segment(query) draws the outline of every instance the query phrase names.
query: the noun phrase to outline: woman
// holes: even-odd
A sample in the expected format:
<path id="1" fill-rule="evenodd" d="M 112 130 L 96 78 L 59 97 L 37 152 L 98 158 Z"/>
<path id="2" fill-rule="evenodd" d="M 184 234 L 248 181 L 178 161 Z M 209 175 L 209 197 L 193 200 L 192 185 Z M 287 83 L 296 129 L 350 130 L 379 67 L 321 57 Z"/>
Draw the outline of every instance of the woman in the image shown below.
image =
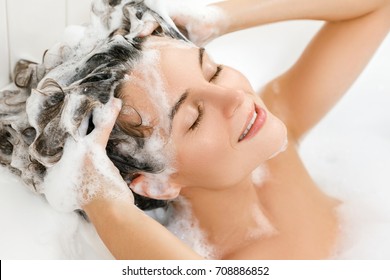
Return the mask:
<path id="1" fill-rule="evenodd" d="M 143 50 L 159 57 L 156 74 L 152 77 L 140 67 L 129 73 L 128 81 L 120 86 L 118 95 L 122 100 L 122 107 L 117 99 L 111 99 L 105 106 L 95 109 L 93 114 L 94 130 L 77 142 L 67 142 L 61 162 L 66 160 L 68 151 L 79 151 L 79 158 L 85 163 L 79 183 L 74 190 L 80 194 L 79 202 L 108 248 L 116 258 L 155 259 L 197 259 L 201 257 L 159 224 L 137 209 L 131 202 L 133 198 L 115 167 L 103 153 L 118 114 L 118 124 L 123 127 L 140 117 L 146 123 L 143 136 L 148 136 L 150 126 L 158 135 L 159 148 L 164 149 L 164 165 L 170 167 L 166 175 L 168 184 L 163 184 L 143 172 L 136 173 L 131 179 L 130 187 L 137 193 L 156 199 L 173 199 L 180 194 L 191 206 L 193 217 L 198 223 L 213 251 L 212 257 L 224 259 L 314 259 L 331 257 L 337 245 L 338 221 L 334 210 L 339 202 L 321 192 L 309 176 L 299 158 L 296 147 L 301 137 L 318 122 L 346 91 L 357 77 L 388 32 L 390 25 L 390 1 L 357 1 L 353 3 L 336 1 L 229 1 L 214 4 L 224 15 L 221 21 L 206 22 L 204 27 L 195 22 L 196 18 L 173 18 L 189 32 L 189 36 L 208 39 L 217 30 L 218 35 L 273 22 L 295 19 L 315 19 L 327 21 L 297 62 L 291 69 L 268 84 L 258 97 L 242 74 L 226 66 L 221 66 L 212 61 L 204 50 L 165 38 L 147 37 Z M 251 172 L 261 164 L 268 173 L 258 187 L 252 182 Z M 152 81 L 164 90 L 159 92 L 159 106 L 152 102 L 150 85 L 144 83 Z M 198 34 L 192 26 L 198 27 L 205 34 Z M 92 184 L 89 179 L 91 173 L 94 178 Z M 101 172 L 102 161 L 106 172 Z M 57 172 L 49 173 L 49 179 Z"/>
<path id="2" fill-rule="evenodd" d="M 161 51 L 161 67 L 166 79 L 169 94 L 175 95 L 170 101 L 172 107 L 176 99 L 180 101 L 172 125 L 171 138 L 176 150 L 176 172 L 170 177 L 170 184 L 174 194 L 180 193 L 191 204 L 194 216 L 215 250 L 217 257 L 224 259 L 248 259 L 255 258 L 276 259 L 305 258 L 329 258 L 336 246 L 338 222 L 334 210 L 338 202 L 319 191 L 302 164 L 296 150 L 299 139 L 322 118 L 350 86 L 362 70 L 388 31 L 390 24 L 390 6 L 388 1 L 361 1 L 352 3 L 336 1 L 242 1 L 228 1 L 216 4 L 230 19 L 226 26 L 220 26 L 221 32 L 226 33 L 262 24 L 284 20 L 309 18 L 329 21 L 313 40 L 297 63 L 288 71 L 270 83 L 261 94 L 264 104 L 254 94 L 242 75 L 224 66 L 222 70 L 205 55 L 200 66 L 196 49 L 177 49 L 173 47 L 163 47 Z M 84 205 L 84 209 L 91 219 L 103 240 L 114 255 L 119 258 L 195 258 L 199 257 L 156 223 L 138 211 L 125 201 L 112 200 L 100 196 Z M 249 173 L 258 165 L 265 162 L 269 175 L 258 189 L 253 184 Z M 286 151 L 267 161 L 275 153 L 284 146 L 284 127 L 272 116 L 271 112 L 286 124 L 289 144 Z M 146 195 L 148 186 L 139 178 L 140 184 Z M 110 123 L 105 130 L 99 137 L 104 137 L 109 131 Z M 257 231 L 259 224 L 268 226 Z M 253 215 L 256 211 L 265 215 Z M 252 117 L 256 120 L 251 127 Z"/>

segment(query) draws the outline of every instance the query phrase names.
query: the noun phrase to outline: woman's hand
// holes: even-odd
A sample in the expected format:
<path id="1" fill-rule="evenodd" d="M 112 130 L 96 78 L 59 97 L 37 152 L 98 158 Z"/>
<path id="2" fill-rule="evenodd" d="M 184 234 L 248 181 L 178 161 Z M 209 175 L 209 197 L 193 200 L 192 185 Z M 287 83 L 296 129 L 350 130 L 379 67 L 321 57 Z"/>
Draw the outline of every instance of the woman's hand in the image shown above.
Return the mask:
<path id="1" fill-rule="evenodd" d="M 195 5 L 194 2 L 190 5 L 184 1 L 169 0 L 168 5 L 169 15 L 180 30 L 194 43 L 199 46 L 203 46 L 225 33 L 227 28 L 228 22 L 227 17 L 221 9 L 214 5 L 210 5 L 206 6 L 199 3 Z"/>
<path id="2" fill-rule="evenodd" d="M 61 211 L 70 212 L 77 209 L 82 209 L 84 205 L 99 197 L 107 197 L 117 199 L 124 199 L 132 203 L 134 200 L 131 192 L 116 168 L 107 156 L 105 149 L 108 139 L 117 117 L 121 108 L 121 100 L 112 97 L 109 102 L 94 109 L 92 114 L 93 122 L 95 127 L 92 132 L 86 135 L 88 120 L 85 120 L 84 124 L 79 130 L 80 135 L 79 139 L 68 138 L 65 145 L 63 155 L 61 159 L 54 167 L 50 168 L 44 182 L 44 193 L 49 203 L 55 208 Z"/>
<path id="3" fill-rule="evenodd" d="M 199 46 L 203 46 L 205 45 L 214 39 L 224 34 L 227 29 L 227 17 L 221 9 L 214 5 L 205 5 L 200 3 L 177 0 L 165 0 L 163 6 L 164 11 L 161 13 L 168 14 L 178 28 L 190 41 Z M 150 35 L 158 26 L 157 22 L 147 22 L 143 31 L 138 36 L 143 37 Z"/>

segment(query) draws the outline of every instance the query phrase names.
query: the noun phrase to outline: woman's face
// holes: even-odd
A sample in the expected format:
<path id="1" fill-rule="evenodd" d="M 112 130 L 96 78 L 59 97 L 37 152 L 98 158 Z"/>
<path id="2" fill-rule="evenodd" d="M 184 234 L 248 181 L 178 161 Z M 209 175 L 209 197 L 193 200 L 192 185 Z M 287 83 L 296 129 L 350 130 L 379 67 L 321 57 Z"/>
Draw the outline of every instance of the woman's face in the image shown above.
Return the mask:
<path id="1" fill-rule="evenodd" d="M 140 112 L 142 118 L 148 120 L 153 126 L 160 125 L 162 134 L 174 148 L 174 157 L 173 166 L 176 171 L 171 177 L 172 182 L 186 187 L 223 188 L 232 186 L 246 179 L 256 167 L 282 149 L 286 142 L 286 130 L 284 124 L 269 112 L 262 101 L 254 92 L 247 79 L 239 72 L 229 67 L 216 64 L 204 50 L 179 42 L 164 38 L 152 38 L 145 44 L 145 50 L 152 49 L 159 55 L 148 67 L 147 63 L 130 74 L 130 78 L 123 88 L 124 93 L 124 105 L 130 105 Z M 152 68 L 156 71 L 153 75 L 141 69 Z M 126 113 L 118 117 L 122 121 L 126 121 Z M 156 97 L 156 93 L 164 95 L 164 98 Z"/>

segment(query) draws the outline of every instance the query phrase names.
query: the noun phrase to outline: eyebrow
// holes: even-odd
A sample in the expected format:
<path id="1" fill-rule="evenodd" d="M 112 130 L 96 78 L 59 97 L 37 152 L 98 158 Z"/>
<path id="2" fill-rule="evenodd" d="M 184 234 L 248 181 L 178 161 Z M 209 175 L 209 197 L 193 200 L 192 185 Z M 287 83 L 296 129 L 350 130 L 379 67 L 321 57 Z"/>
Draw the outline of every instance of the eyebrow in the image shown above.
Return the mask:
<path id="1" fill-rule="evenodd" d="M 199 48 L 199 62 L 201 69 L 203 64 L 203 59 L 205 51 L 205 48 Z"/>
<path id="2" fill-rule="evenodd" d="M 182 104 L 184 104 L 189 95 L 189 92 L 187 91 L 183 93 L 178 100 L 174 105 L 172 108 L 169 116 L 172 121 L 174 117 L 178 112 Z M 203 64 L 203 59 L 205 51 L 205 49 L 203 48 L 199 48 L 199 62 L 201 69 Z"/>
<path id="3" fill-rule="evenodd" d="M 187 91 L 185 92 L 184 92 L 172 108 L 169 116 L 172 121 L 174 117 L 176 115 L 179 110 L 181 106 L 186 100 L 188 98 L 189 92 Z"/>

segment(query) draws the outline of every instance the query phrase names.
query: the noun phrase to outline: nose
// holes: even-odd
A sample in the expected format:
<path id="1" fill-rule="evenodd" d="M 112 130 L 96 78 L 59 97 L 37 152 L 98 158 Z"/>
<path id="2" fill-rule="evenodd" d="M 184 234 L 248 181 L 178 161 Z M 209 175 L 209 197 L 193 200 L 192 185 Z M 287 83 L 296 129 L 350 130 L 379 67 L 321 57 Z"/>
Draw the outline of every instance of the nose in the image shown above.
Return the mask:
<path id="1" fill-rule="evenodd" d="M 246 95 L 244 91 L 239 89 L 221 88 L 217 89 L 214 94 L 210 97 L 212 100 L 215 106 L 222 110 L 223 114 L 226 118 L 231 118 L 239 107 L 242 105 L 245 99 L 245 95 Z"/>

